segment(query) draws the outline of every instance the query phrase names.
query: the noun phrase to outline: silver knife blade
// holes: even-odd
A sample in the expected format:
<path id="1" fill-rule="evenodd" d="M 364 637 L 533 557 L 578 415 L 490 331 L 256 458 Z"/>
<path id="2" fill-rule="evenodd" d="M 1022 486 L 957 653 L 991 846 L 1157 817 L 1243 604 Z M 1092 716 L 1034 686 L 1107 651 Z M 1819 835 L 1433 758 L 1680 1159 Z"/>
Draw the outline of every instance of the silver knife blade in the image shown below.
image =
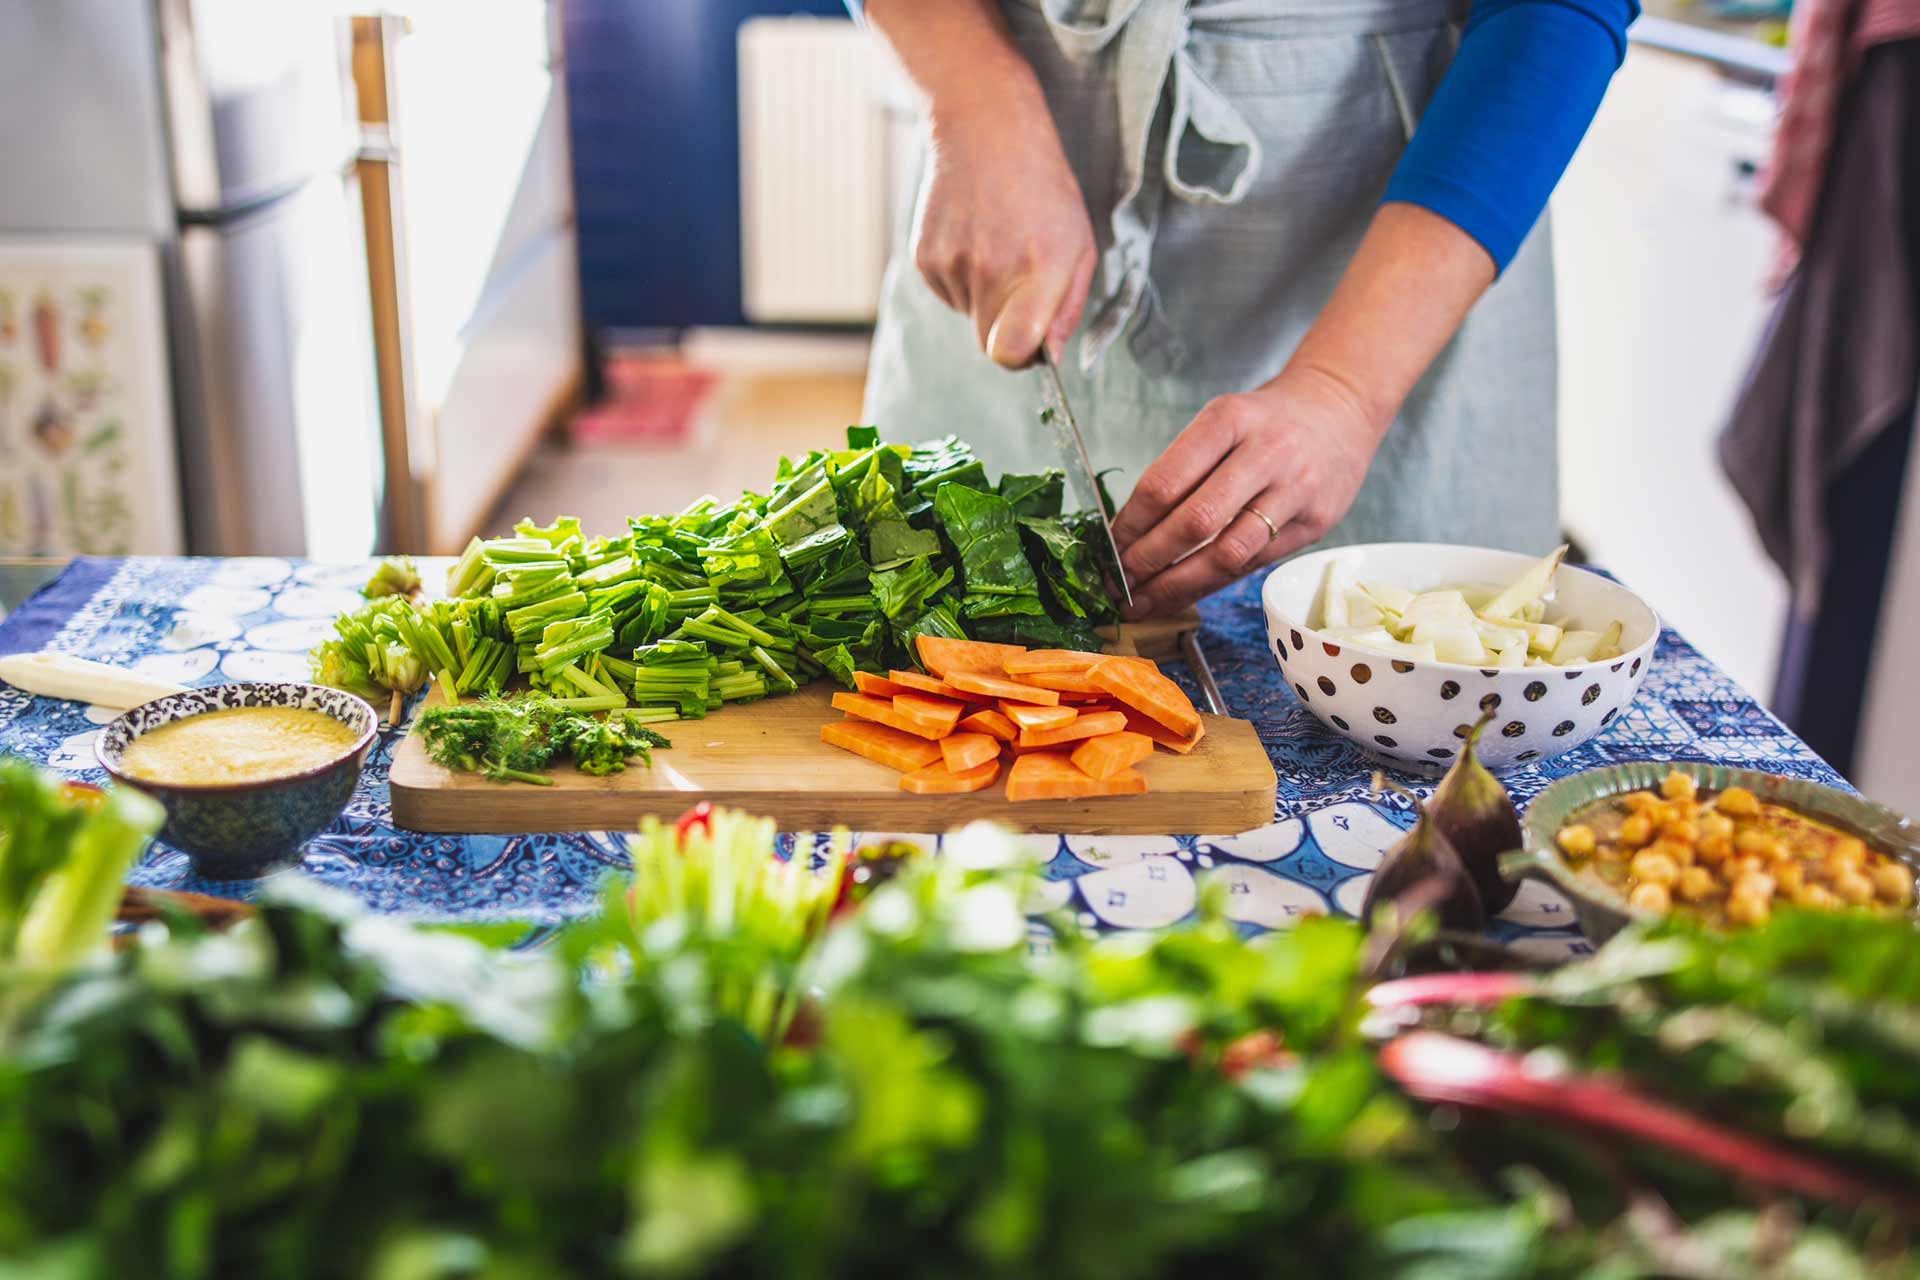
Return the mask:
<path id="1" fill-rule="evenodd" d="M 1066 397 L 1065 389 L 1053 356 L 1043 345 L 1040 366 L 1045 410 L 1041 416 L 1060 456 L 1067 486 L 1082 506 L 1095 512 L 1116 573 L 1124 602 L 1130 607 L 1133 603 L 1130 585 L 1115 542 L 1109 515 L 1100 499 L 1098 486 L 1086 445 Z"/>

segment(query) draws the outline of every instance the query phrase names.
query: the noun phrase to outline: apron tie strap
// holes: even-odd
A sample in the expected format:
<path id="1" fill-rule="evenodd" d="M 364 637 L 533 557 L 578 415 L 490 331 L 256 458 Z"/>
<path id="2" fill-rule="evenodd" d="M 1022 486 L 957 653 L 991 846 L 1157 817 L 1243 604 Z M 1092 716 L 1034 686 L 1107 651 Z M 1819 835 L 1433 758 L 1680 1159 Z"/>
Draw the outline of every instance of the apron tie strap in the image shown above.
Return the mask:
<path id="1" fill-rule="evenodd" d="M 1114 0 L 1100 20 L 1079 16 L 1087 0 L 1042 0 L 1040 8 L 1057 46 L 1069 57 L 1084 62 L 1114 46 L 1124 188 L 1111 216 L 1111 240 L 1101 259 L 1080 354 L 1081 369 L 1087 372 L 1139 314 L 1149 289 L 1148 268 L 1164 193 L 1194 204 L 1233 204 L 1243 200 L 1261 164 L 1261 144 L 1247 120 L 1199 70 L 1189 48 L 1191 24 L 1187 0 Z M 1163 99 L 1171 98 L 1163 131 L 1155 130 Z"/>

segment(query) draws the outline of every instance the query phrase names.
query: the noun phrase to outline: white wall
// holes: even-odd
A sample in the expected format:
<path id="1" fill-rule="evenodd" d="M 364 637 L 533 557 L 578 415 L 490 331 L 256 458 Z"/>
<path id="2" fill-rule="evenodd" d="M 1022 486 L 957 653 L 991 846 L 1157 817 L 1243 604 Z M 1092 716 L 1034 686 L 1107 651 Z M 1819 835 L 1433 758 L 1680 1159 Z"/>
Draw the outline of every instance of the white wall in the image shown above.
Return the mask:
<path id="1" fill-rule="evenodd" d="M 1731 84 L 1706 64 L 1634 45 L 1554 200 L 1560 329 L 1563 512 L 1567 526 L 1597 560 L 1646 597 L 1665 619 L 1763 701 L 1771 693 L 1787 596 L 1783 579 L 1758 546 L 1745 511 L 1721 473 L 1714 445 L 1771 305 L 1764 284 L 1774 256 L 1774 233 L 1736 172 L 1736 161 L 1764 156 L 1772 113 L 1766 94 Z"/>

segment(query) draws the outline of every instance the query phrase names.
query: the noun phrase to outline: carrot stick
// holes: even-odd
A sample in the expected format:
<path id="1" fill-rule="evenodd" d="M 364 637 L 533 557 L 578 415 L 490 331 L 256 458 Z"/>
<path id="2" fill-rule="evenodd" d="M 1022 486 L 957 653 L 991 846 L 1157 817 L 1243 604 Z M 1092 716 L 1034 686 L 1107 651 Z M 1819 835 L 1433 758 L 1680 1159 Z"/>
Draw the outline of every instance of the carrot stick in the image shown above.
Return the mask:
<path id="1" fill-rule="evenodd" d="M 1021 729 L 1055 727 L 1065 724 L 1076 718 L 1078 714 L 1076 709 L 1062 706 L 1042 707 L 1014 702 L 1002 702 L 999 709 L 1012 723 Z"/>
<path id="2" fill-rule="evenodd" d="M 965 772 L 998 757 L 1000 744 L 993 736 L 978 732 L 956 732 L 941 740 L 940 747 L 946 766 L 955 773 Z"/>
<path id="3" fill-rule="evenodd" d="M 946 680 L 954 688 L 963 692 L 989 696 L 1005 701 L 1023 702 L 1036 705 L 1051 706 L 1059 704 L 1059 692 L 1021 683 L 1004 677 L 965 672 L 954 672 Z"/>
<path id="4" fill-rule="evenodd" d="M 913 686 L 902 683 L 864 671 L 855 671 L 854 676 L 857 691 L 862 694 L 889 699 L 899 694 L 913 692 Z"/>
<path id="5" fill-rule="evenodd" d="M 1201 728 L 1201 721 L 1191 702 L 1177 684 L 1159 673 L 1130 662 L 1105 661 L 1090 669 L 1089 680 L 1117 700 L 1164 725 L 1182 738 L 1195 736 Z"/>
<path id="6" fill-rule="evenodd" d="M 901 789 L 918 794 L 957 794 L 983 790 L 994 782 L 999 774 L 1000 763 L 996 756 L 969 770 L 957 771 L 950 769 L 944 761 L 933 763 L 915 771 L 903 774 L 900 783 Z"/>
<path id="7" fill-rule="evenodd" d="M 1057 745 L 1124 731 L 1126 722 L 1125 716 L 1119 712 L 1105 712 L 1092 715 L 1082 714 L 1063 726 L 1022 730 L 1018 745 L 1022 747 L 1040 747 Z"/>
<path id="8" fill-rule="evenodd" d="M 1092 777 L 1074 765 L 1065 753 L 1045 750 L 1018 756 L 1008 774 L 1007 797 L 1010 802 L 1144 793 L 1148 789 L 1145 777 L 1136 770 L 1128 767 L 1105 779 Z"/>
<path id="9" fill-rule="evenodd" d="M 935 740 L 945 736 L 945 731 L 897 711 L 891 702 L 858 694 L 838 692 L 831 697 L 833 707 L 844 712 L 850 717 L 873 722 L 926 739 Z"/>
<path id="10" fill-rule="evenodd" d="M 923 767 L 941 758 L 939 749 L 933 742 L 880 725 L 850 720 L 822 724 L 821 741 L 903 772 Z"/>
<path id="11" fill-rule="evenodd" d="M 1084 772 L 1095 778 L 1108 778 L 1149 758 L 1154 750 L 1154 741 L 1143 734 L 1123 730 L 1084 740 L 1071 753 L 1071 761 Z"/>
<path id="12" fill-rule="evenodd" d="M 920 661 L 932 675 L 944 680 L 957 672 L 1003 675 L 1005 660 L 1025 652 L 1022 646 L 959 639 L 923 634 L 916 637 L 916 650 Z"/>
<path id="13" fill-rule="evenodd" d="M 1001 712 L 989 708 L 976 712 L 961 719 L 957 726 L 959 730 L 983 733 L 1002 742 L 1012 742 L 1018 739 L 1019 728 Z"/>
<path id="14" fill-rule="evenodd" d="M 964 707 L 961 703 L 920 693 L 908 692 L 897 695 L 891 700 L 895 711 L 938 731 L 942 735 L 952 732 Z"/>
<path id="15" fill-rule="evenodd" d="M 1204 725 L 1189 737 L 1183 737 L 1152 718 L 1129 707 L 1122 707 L 1127 719 L 1127 729 L 1151 738 L 1156 743 L 1180 754 L 1190 754 L 1204 735 Z"/>

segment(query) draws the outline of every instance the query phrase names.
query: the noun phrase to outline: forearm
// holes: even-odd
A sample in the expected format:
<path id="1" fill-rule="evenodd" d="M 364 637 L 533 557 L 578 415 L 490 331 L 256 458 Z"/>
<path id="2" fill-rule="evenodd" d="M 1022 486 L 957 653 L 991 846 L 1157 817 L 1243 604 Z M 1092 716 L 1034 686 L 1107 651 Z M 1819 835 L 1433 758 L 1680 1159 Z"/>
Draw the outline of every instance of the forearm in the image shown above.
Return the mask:
<path id="1" fill-rule="evenodd" d="M 867 23 L 887 41 L 938 128 L 943 116 L 973 109 L 1011 111 L 1034 107 L 1044 112 L 1045 102 L 1032 68 L 1014 42 L 996 0 L 867 0 L 864 10 Z"/>
<path id="2" fill-rule="evenodd" d="M 1357 417 L 1373 431 L 1370 448 L 1383 437 L 1408 393 L 1462 324 L 1469 310 L 1495 279 L 1494 263 L 1478 242 L 1450 220 L 1419 206 L 1391 201 L 1379 208 L 1356 254 L 1332 296 L 1290 360 L 1286 376 L 1312 376 L 1352 401 Z"/>

